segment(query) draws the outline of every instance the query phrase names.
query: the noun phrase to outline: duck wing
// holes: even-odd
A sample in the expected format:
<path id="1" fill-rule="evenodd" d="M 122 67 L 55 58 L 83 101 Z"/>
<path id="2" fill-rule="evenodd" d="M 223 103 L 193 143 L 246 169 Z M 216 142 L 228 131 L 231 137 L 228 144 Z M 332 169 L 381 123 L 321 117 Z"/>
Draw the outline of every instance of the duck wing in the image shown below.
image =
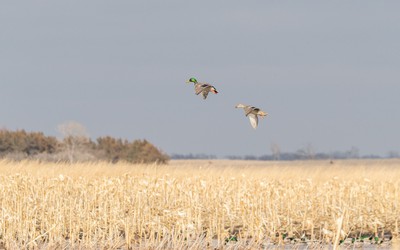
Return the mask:
<path id="1" fill-rule="evenodd" d="M 256 129 L 258 124 L 258 119 L 257 115 L 251 113 L 249 114 L 248 115 L 249 119 L 251 124 L 254 129 Z"/>
<path id="2" fill-rule="evenodd" d="M 206 84 L 197 83 L 196 85 L 195 83 L 195 94 L 198 95 L 204 90 L 210 87 L 210 85 Z"/>
<path id="3" fill-rule="evenodd" d="M 201 93 L 202 93 L 203 99 L 206 99 L 212 87 L 211 85 L 207 84 L 196 84 L 195 87 L 195 94 L 198 95 Z"/>
<path id="4" fill-rule="evenodd" d="M 254 108 L 255 107 L 248 106 L 246 106 L 243 108 L 246 116 L 247 116 L 253 112 Z"/>
<path id="5" fill-rule="evenodd" d="M 201 91 L 203 98 L 204 99 L 206 99 L 210 91 L 210 89 L 206 89 L 208 88 L 204 89 L 203 89 L 202 93 Z"/>

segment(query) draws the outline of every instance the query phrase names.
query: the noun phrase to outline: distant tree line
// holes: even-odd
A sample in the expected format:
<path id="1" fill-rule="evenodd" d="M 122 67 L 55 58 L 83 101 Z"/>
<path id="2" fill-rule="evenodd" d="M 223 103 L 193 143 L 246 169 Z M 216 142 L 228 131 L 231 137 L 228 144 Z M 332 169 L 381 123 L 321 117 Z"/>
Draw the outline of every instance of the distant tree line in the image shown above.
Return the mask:
<path id="1" fill-rule="evenodd" d="M 244 160 L 259 160 L 268 161 L 281 160 L 285 161 L 300 160 L 321 160 L 344 159 L 377 159 L 383 157 L 376 155 L 372 155 L 358 156 L 353 154 L 346 151 L 342 152 L 339 151 L 331 153 L 317 153 L 311 156 L 302 154 L 298 152 L 288 153 L 281 153 L 278 159 L 274 154 L 270 155 L 266 154 L 259 156 L 252 155 L 238 156 L 226 156 L 227 159 Z"/>
<path id="2" fill-rule="evenodd" d="M 63 139 L 59 141 L 56 137 L 44 135 L 42 132 L 27 132 L 24 130 L 10 131 L 3 128 L 0 132 L 0 157 L 17 160 L 28 159 L 35 159 L 49 161 L 65 161 L 74 162 L 79 161 L 102 160 L 115 162 L 120 161 L 125 161 L 135 163 L 158 163 L 162 164 L 168 162 L 169 156 L 163 153 L 151 143 L 146 140 L 137 140 L 131 141 L 119 139 L 108 136 L 97 138 L 95 142 L 82 134 L 74 133 L 65 133 Z M 65 126 L 72 131 L 71 126 Z"/>
<path id="3" fill-rule="evenodd" d="M 372 154 L 360 156 L 356 148 L 351 148 L 350 150 L 344 151 L 337 151 L 330 153 L 314 153 L 310 154 L 310 151 L 305 151 L 302 149 L 292 153 L 267 154 L 259 156 L 253 155 L 246 155 L 242 156 L 236 155 L 229 155 L 221 158 L 232 160 L 250 160 L 273 161 L 280 160 L 284 161 L 301 160 L 317 160 L 350 159 L 371 159 L 394 158 L 400 158 L 400 154 L 394 151 L 390 151 L 386 157 Z M 170 159 L 217 159 L 216 155 L 198 154 L 172 154 Z"/>
<path id="4" fill-rule="evenodd" d="M 191 154 L 173 154 L 170 156 L 172 160 L 173 159 L 215 159 L 219 158 L 215 155 L 201 154 L 195 154 L 189 153 Z"/>

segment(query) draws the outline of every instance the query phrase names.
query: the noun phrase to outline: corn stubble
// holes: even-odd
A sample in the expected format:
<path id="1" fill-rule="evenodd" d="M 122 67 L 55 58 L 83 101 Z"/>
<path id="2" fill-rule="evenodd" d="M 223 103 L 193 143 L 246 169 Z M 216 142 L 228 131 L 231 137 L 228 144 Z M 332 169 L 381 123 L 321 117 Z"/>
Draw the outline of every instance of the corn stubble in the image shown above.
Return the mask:
<path id="1" fill-rule="evenodd" d="M 172 161 L 168 166 L 97 163 L 56 164 L 27 161 L 19 162 L 0 161 L 0 200 L 1 204 L 0 227 L 0 248 L 13 249 L 52 249 L 57 248 L 102 249 L 209 248 L 259 248 L 270 249 L 274 246 L 304 244 L 310 246 L 326 245 L 335 247 L 351 239 L 356 243 L 366 237 L 382 239 L 389 237 L 398 238 L 400 213 L 400 160 L 382 161 L 344 161 L 333 164 L 317 161 L 289 162 L 191 161 Z"/>

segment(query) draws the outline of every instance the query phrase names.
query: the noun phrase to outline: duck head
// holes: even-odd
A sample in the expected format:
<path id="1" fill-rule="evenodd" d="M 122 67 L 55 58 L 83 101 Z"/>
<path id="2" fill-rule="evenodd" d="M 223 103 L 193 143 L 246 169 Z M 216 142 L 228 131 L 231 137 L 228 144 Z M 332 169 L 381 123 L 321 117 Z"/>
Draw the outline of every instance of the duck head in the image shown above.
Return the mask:
<path id="1" fill-rule="evenodd" d="M 243 104 L 242 103 L 241 105 L 240 103 L 236 105 L 235 108 L 243 108 L 247 106 Z"/>
<path id="2" fill-rule="evenodd" d="M 192 78 L 194 77 L 190 78 L 190 79 L 185 82 L 187 83 L 198 83 L 196 79 L 197 78 Z"/>

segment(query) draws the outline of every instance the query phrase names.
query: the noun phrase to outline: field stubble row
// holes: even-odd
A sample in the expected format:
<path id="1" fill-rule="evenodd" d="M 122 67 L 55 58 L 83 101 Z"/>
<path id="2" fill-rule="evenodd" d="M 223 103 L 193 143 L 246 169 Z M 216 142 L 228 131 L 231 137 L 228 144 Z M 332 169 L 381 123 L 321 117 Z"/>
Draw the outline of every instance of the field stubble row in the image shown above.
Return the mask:
<path id="1" fill-rule="evenodd" d="M 16 162 L 0 161 L 0 200 L 2 209 L 0 219 L 0 245 L 10 249 L 19 248 L 56 248 L 60 247 L 93 248 L 212 248 L 227 247 L 231 245 L 247 247 L 251 246 L 267 248 L 274 245 L 293 244 L 293 241 L 308 243 L 316 242 L 334 245 L 347 239 L 361 239 L 365 236 L 381 239 L 388 237 L 398 238 L 400 213 L 400 160 L 382 161 L 344 161 L 331 163 L 322 161 L 282 162 L 204 161 L 172 161 L 168 166 L 95 163 L 53 164 L 28 161 Z"/>

